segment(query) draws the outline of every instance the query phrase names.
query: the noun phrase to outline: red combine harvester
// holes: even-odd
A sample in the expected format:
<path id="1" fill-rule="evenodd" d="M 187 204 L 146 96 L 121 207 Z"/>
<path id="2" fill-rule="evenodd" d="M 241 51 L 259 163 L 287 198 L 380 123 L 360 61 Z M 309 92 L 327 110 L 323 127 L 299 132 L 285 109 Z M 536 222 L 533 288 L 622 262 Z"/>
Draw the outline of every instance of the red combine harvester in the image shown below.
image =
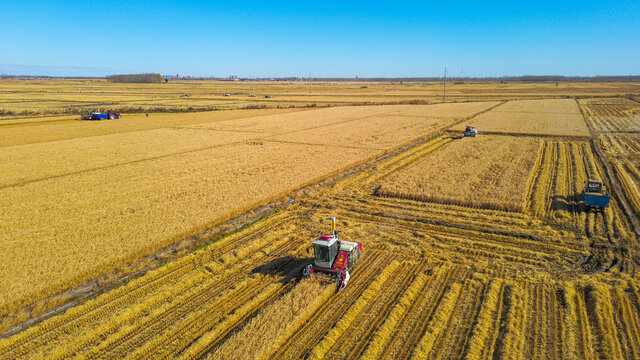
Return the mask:
<path id="1" fill-rule="evenodd" d="M 332 234 L 325 234 L 313 241 L 314 257 L 314 263 L 305 267 L 303 271 L 303 276 L 308 277 L 314 275 L 324 276 L 335 279 L 338 284 L 338 291 L 342 290 L 346 287 L 350 277 L 349 273 L 357 263 L 362 250 L 362 244 L 358 242 L 344 241 L 338 239 L 338 232 L 335 225 L 335 217 L 327 218 L 332 221 Z"/>

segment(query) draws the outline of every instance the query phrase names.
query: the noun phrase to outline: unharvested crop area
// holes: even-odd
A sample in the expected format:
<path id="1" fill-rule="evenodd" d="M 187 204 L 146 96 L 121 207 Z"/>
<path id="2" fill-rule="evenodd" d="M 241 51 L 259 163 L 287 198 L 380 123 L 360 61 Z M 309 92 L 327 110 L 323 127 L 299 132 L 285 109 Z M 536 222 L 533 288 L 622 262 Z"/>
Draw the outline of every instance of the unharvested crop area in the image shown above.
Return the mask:
<path id="1" fill-rule="evenodd" d="M 190 116 L 185 125 L 124 132 L 120 121 L 95 123 L 100 126 L 112 125 L 113 134 L 85 136 L 84 127 L 79 134 L 68 139 L 1 147 L 0 165 L 4 171 L 0 176 L 1 237 L 0 246 L 0 285 L 4 290 L 0 296 L 0 309 L 7 314 L 107 273 L 112 269 L 152 254 L 182 239 L 198 234 L 215 225 L 265 203 L 281 198 L 292 191 L 420 137 L 444 128 L 497 104 L 492 102 L 416 106 L 409 105 L 320 109 L 284 114 L 267 114 L 237 120 L 213 115 L 209 123 L 194 125 Z M 349 131 L 355 135 L 348 143 L 331 143 L 327 137 L 337 125 L 344 136 Z M 317 135 L 314 139 L 300 135 L 310 128 Z M 29 135 L 33 126 L 16 127 Z M 378 137 L 386 128 L 393 129 L 392 133 Z M 287 141 L 279 140 L 277 136 L 287 136 Z M 234 131 L 232 123 L 238 124 Z"/>
<path id="2" fill-rule="evenodd" d="M 589 136 L 588 129 L 576 103 L 574 99 L 558 99 L 556 100 L 533 100 L 511 101 L 493 109 L 475 118 L 468 124 L 478 127 L 479 131 L 486 133 L 496 133 L 542 135 Z"/>
<path id="3" fill-rule="evenodd" d="M 24 257 L 2 270 L 4 277 L 21 270 L 24 276 L 5 282 L 20 285 L 26 276 L 38 279 L 39 271 L 55 281 L 44 258 L 69 259 L 49 243 L 70 251 L 85 244 L 85 253 L 76 252 L 73 258 L 88 259 L 113 251 L 176 241 L 191 223 L 210 227 L 227 207 L 248 200 L 268 201 L 269 194 L 285 195 L 305 183 L 315 184 L 295 193 L 294 203 L 224 237 L 203 237 L 202 247 L 0 341 L 0 358 L 170 358 L 453 359 L 640 358 L 640 257 L 635 215 L 622 203 L 639 194 L 620 180 L 618 168 L 631 177 L 637 166 L 635 133 L 601 133 L 587 114 L 588 135 L 553 131 L 525 135 L 509 128 L 496 135 L 482 135 L 460 139 L 445 130 L 487 116 L 498 103 L 449 105 L 361 107 L 341 113 L 338 108 L 216 122 L 147 131 L 169 144 L 163 150 L 133 134 L 122 137 L 138 143 L 154 158 L 125 157 L 126 151 L 114 150 L 126 163 L 105 163 L 93 170 L 88 162 L 69 162 L 68 171 L 38 170 L 31 180 L 5 178 L 2 191 L 27 204 L 1 203 L 12 211 L 11 223 L 43 221 L 37 231 L 50 231 L 46 237 L 11 227 L 2 228 L 2 245 L 8 250 L 27 235 L 31 249 L 40 246 L 52 253 L 26 259 L 27 245 L 13 255 Z M 337 216 L 341 239 L 362 241 L 364 253 L 346 290 L 336 294 L 332 285 L 298 277 L 310 260 L 307 251 L 313 238 L 328 230 L 327 216 Z M 603 212 L 584 211 L 579 194 L 586 178 L 601 178 L 613 194 L 611 206 Z M 81 199 L 92 199 L 70 216 L 49 223 L 37 214 L 61 214 L 54 208 L 83 203 Z M 553 100 L 540 108 L 572 113 L 577 102 L 583 114 L 589 113 L 582 99 L 563 109 Z M 234 132 L 233 124 L 242 135 L 230 136 L 228 142 L 206 138 L 205 133 Z M 65 227 L 78 230 L 75 246 L 55 233 Z M 425 196 L 430 186 L 458 199 L 452 202 Z M 169 141 L 171 130 L 207 150 Z M 74 146 L 64 143 L 80 139 L 61 141 L 60 159 L 72 159 Z M 60 279 L 87 265 L 79 260 L 57 274 Z M 111 134 L 100 142 L 115 148 L 120 143 Z M 536 111 L 530 103 L 519 107 L 506 102 L 514 110 Z M 34 144 L 6 148 L 33 151 Z M 49 202 L 28 206 L 47 194 Z M 60 199 L 54 195 L 64 192 L 78 195 Z M 87 210 L 83 223 L 73 221 Z M 389 196 L 384 189 L 397 191 L 399 195 Z M 13 287 L 14 295 L 28 289 Z M 32 273 L 25 264 L 38 265 Z M 496 123 L 506 124 L 498 113 Z M 5 160 L 2 167 L 16 166 Z M 472 191 L 476 197 L 462 197 Z"/>
<path id="4" fill-rule="evenodd" d="M 27 118 L 45 115 L 60 115 L 59 119 L 64 119 L 64 115 L 84 113 L 93 110 L 114 108 L 126 114 L 152 112 L 180 112 L 258 108 L 298 108 L 371 104 L 426 103 L 442 102 L 442 82 L 390 82 L 246 81 L 231 82 L 223 81 L 171 81 L 165 84 L 135 84 L 109 83 L 104 80 L 14 80 L 0 79 L 0 120 L 23 121 Z M 507 99 L 532 99 L 577 96 L 607 96 L 640 91 L 640 83 L 585 82 L 553 84 L 546 83 L 510 82 L 471 82 L 447 83 L 447 101 L 493 101 Z"/>
<path id="5" fill-rule="evenodd" d="M 238 110 L 172 114 L 151 114 L 148 118 L 143 114 L 127 114 L 124 119 L 119 119 L 106 122 L 94 122 L 80 121 L 78 117 L 53 117 L 47 116 L 30 119 L 4 120 L 0 122 L 0 131 L 2 135 L 0 142 L 2 147 L 72 139 L 94 137 L 106 135 L 121 134 L 174 127 L 195 125 L 196 124 L 245 119 L 253 117 L 261 117 L 271 114 L 281 114 L 300 111 L 302 109 L 263 109 L 259 110 Z"/>
<path id="6" fill-rule="evenodd" d="M 381 195 L 415 200 L 510 211 L 524 211 L 527 199 L 527 185 L 531 181 L 541 149 L 541 140 L 534 138 L 525 138 L 494 136 L 489 135 L 478 138 L 464 138 L 452 144 L 445 149 L 404 170 L 383 184 L 379 191 Z"/>

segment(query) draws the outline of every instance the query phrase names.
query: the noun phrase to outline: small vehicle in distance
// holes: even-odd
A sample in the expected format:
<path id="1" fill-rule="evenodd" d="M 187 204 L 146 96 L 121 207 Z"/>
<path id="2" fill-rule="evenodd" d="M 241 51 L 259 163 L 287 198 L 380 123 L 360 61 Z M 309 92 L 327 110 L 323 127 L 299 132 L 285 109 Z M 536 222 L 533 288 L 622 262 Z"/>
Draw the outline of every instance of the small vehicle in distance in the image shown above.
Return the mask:
<path id="1" fill-rule="evenodd" d="M 120 119 L 122 118 L 120 113 L 119 113 L 114 110 L 109 110 L 105 113 L 97 112 L 95 111 L 81 116 L 82 121 L 83 120 L 100 120 L 109 119 L 111 120 L 116 119 Z"/>
<path id="2" fill-rule="evenodd" d="M 467 125 L 464 132 L 463 136 L 466 137 L 476 137 L 478 133 L 476 128 L 471 126 Z"/>

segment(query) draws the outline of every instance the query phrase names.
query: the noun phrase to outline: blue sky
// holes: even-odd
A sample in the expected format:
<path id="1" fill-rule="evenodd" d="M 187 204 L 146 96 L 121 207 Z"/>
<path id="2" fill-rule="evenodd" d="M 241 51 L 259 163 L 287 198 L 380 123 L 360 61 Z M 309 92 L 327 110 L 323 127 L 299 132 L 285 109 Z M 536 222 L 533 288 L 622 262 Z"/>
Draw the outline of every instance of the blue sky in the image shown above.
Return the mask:
<path id="1" fill-rule="evenodd" d="M 436 2 L 254 1 L 25 1 L 0 0 L 0 73 L 24 73 L 56 75 L 102 75 L 114 73 L 146 72 L 175 73 L 205 76 L 258 76 L 371 77 L 440 76 L 445 65 L 454 76 L 463 69 L 467 76 L 500 76 L 557 74 L 586 76 L 640 74 L 640 2 L 636 1 L 513 1 L 481 2 L 441 1 Z"/>

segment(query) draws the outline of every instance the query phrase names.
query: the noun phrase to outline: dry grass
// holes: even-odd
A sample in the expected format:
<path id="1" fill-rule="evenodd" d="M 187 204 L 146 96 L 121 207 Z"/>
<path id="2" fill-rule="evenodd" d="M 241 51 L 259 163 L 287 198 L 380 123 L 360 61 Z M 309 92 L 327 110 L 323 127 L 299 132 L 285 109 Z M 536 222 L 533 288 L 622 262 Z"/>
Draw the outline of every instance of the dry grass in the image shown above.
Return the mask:
<path id="1" fill-rule="evenodd" d="M 389 279 L 400 266 L 400 262 L 394 262 L 383 270 L 368 287 L 366 290 L 350 308 L 346 315 L 342 317 L 338 323 L 333 327 L 320 343 L 315 346 L 310 357 L 312 359 L 324 359 L 334 344 L 341 341 L 341 338 L 345 331 L 352 323 L 365 309 L 370 300 L 375 297 L 380 291 L 384 291 L 383 286 L 385 282 Z"/>
<path id="2" fill-rule="evenodd" d="M 7 260 L 0 268 L 0 273 L 6 274 L 1 282 L 6 291 L 0 297 L 0 305 L 6 312 L 74 285 L 81 284 L 121 264 L 135 260 L 260 204 L 283 196 L 286 192 L 416 138 L 458 119 L 488 107 L 492 103 L 426 106 L 390 106 L 325 109 L 287 114 L 269 115 L 238 120 L 232 118 L 237 115 L 200 114 L 204 119 L 189 116 L 186 122 L 207 122 L 206 126 L 166 127 L 182 120 L 169 117 L 154 126 L 162 124 L 164 128 L 136 131 L 139 127 L 106 122 L 91 125 L 106 124 L 104 129 L 109 135 L 98 136 L 84 131 L 86 124 L 78 122 L 77 133 L 68 133 L 69 140 L 37 143 L 6 147 L 0 158 L 0 165 L 4 171 L 0 177 L 3 240 L 0 245 Z M 321 133 L 336 124 L 358 136 L 363 146 L 348 142 L 339 147 L 304 144 L 306 139 L 300 135 L 291 135 L 292 143 L 272 142 L 268 137 L 298 129 L 313 129 Z M 396 119 L 386 120 L 387 116 L 401 116 L 408 113 L 395 135 L 379 142 L 378 133 Z M 46 124 L 63 132 L 73 123 Z M 11 127 L 24 134 L 32 134 L 33 126 Z M 366 123 L 362 118 L 376 118 Z"/>
<path id="3" fill-rule="evenodd" d="M 311 280 L 306 280 L 299 284 L 291 291 L 264 308 L 238 331 L 210 354 L 208 359 L 251 359 L 264 358 L 282 338 L 288 334 L 290 330 L 298 328 L 309 315 L 332 295 L 335 291 L 333 284 L 329 285 Z"/>
<path id="4" fill-rule="evenodd" d="M 640 216 L 640 176 L 640 137 L 636 134 L 603 134 L 598 137 L 602 147 L 612 166 L 625 197 L 637 216 Z M 629 119 L 614 117 L 618 120 L 629 120 Z"/>
<path id="5" fill-rule="evenodd" d="M 394 197 L 474 207 L 513 211 L 523 211 L 526 205 L 529 184 L 532 180 L 540 150 L 541 141 L 535 138 L 491 136 L 481 136 L 476 138 L 465 138 L 455 141 L 443 150 L 428 157 L 400 173 L 395 177 L 385 182 L 379 191 L 380 195 Z"/>
<path id="6" fill-rule="evenodd" d="M 409 312 L 413 302 L 420 300 L 416 298 L 421 287 L 425 286 L 428 277 L 423 274 L 419 274 L 405 292 L 403 296 L 397 303 L 389 314 L 383 325 L 381 325 L 367 349 L 361 358 L 366 359 L 378 359 L 380 355 L 384 350 L 391 338 L 395 335 L 395 331 L 399 323 L 407 316 L 412 316 Z"/>
<path id="7" fill-rule="evenodd" d="M 484 359 L 490 351 L 489 346 L 490 348 L 492 340 L 490 337 L 494 329 L 495 318 L 499 315 L 499 305 L 502 300 L 501 295 L 504 285 L 500 280 L 489 283 L 489 290 L 483 303 L 482 308 L 478 316 L 478 321 L 471 336 L 470 343 L 470 351 L 467 357 L 469 359 Z"/>
<path id="8" fill-rule="evenodd" d="M 483 135 L 475 139 L 454 140 L 441 135 L 362 167 L 332 183 L 306 188 L 291 207 L 220 239 L 10 337 L 0 340 L 0 357 L 14 359 L 47 358 L 185 358 L 220 357 L 293 359 L 314 357 L 349 358 L 530 358 L 638 358 L 640 354 L 640 290 L 637 239 L 616 200 L 605 213 L 583 212 L 578 195 L 585 177 L 597 176 L 611 182 L 587 139 Z M 394 127 L 379 116 L 401 122 L 403 117 L 415 117 L 418 124 L 441 121 L 424 106 L 408 107 L 380 107 L 382 114 L 369 107 L 359 107 L 368 118 L 359 120 L 354 109 L 333 109 L 238 120 L 238 139 L 213 139 L 234 123 L 210 122 L 175 131 L 189 144 L 180 144 L 167 128 L 123 134 L 94 138 L 99 146 L 92 148 L 88 138 L 59 143 L 60 155 L 50 155 L 51 162 L 65 171 L 37 170 L 33 179 L 74 170 L 78 173 L 0 189 L 1 286 L 11 297 L 36 289 L 25 302 L 56 288 L 95 278 L 92 272 L 108 271 L 137 256 L 230 212 L 329 173 L 341 166 L 382 152 L 387 140 L 365 137 L 374 132 L 364 128 L 361 133 L 340 125 Z M 523 194 L 530 194 L 524 211 L 510 211 L 374 196 L 375 189 L 424 166 L 423 175 L 443 185 L 445 176 L 478 178 L 475 188 L 496 187 L 495 173 L 520 180 L 519 192 L 504 190 L 520 210 Z M 323 289 L 304 279 L 296 284 L 291 279 L 300 274 L 311 239 L 327 229 L 326 216 L 337 215 L 341 239 L 362 241 L 365 250 L 346 290 L 335 295 L 333 285 Z M 616 171 L 626 173 L 630 185 L 638 181 L 635 139 L 610 135 L 604 138 L 605 151 Z M 45 143 L 5 148 L 34 167 L 48 164 L 28 156 L 30 150 L 37 158 L 57 148 Z M 306 135 L 295 145 L 262 139 L 244 140 L 244 132 L 266 138 L 286 135 L 288 131 Z M 531 160 L 535 176 L 515 175 L 516 159 L 539 152 Z M 91 161 L 73 161 L 74 144 L 91 154 L 94 161 L 110 168 L 89 170 Z M 319 146 L 315 143 L 335 132 L 338 139 L 342 132 L 352 146 Z M 120 157 L 128 164 L 98 158 L 99 148 L 114 147 L 111 156 Z M 393 145 L 411 136 L 412 127 L 391 136 Z M 136 143 L 154 159 L 129 153 Z M 24 169 L 5 158 L 2 166 L 19 172 Z M 0 329 L 6 329 L 13 319 L 1 318 Z M 464 173 L 470 160 L 476 173 Z M 86 278 L 72 278 L 76 273 L 85 271 Z M 450 166 L 431 164 L 436 158 Z"/>
<path id="9" fill-rule="evenodd" d="M 151 114 L 147 118 L 144 114 L 126 115 L 121 119 L 100 121 L 84 121 L 74 118 L 47 117 L 35 119 L 29 122 L 22 121 L 18 124 L 10 124 L 0 123 L 0 147 L 57 141 L 71 139 L 84 138 L 157 129 L 223 121 L 239 121 L 247 118 L 302 111 L 298 109 L 268 109 L 264 110 L 239 110 L 181 114 Z"/>
<path id="10" fill-rule="evenodd" d="M 296 142 L 342 146 L 364 147 L 378 149 L 386 149 L 398 144 L 407 142 L 414 139 L 418 136 L 440 130 L 475 114 L 498 104 L 494 102 L 479 102 L 475 103 L 445 104 L 408 106 L 404 105 L 392 106 L 385 106 L 386 112 L 382 114 L 375 114 L 315 129 L 310 129 L 292 132 L 270 138 L 277 141 Z"/>
<path id="11" fill-rule="evenodd" d="M 468 124 L 477 127 L 480 134 L 488 132 L 515 134 L 546 135 L 575 136 L 589 137 L 589 133 L 584 120 L 575 101 L 571 99 L 561 99 L 557 100 L 534 100 L 510 101 L 474 118 Z M 458 127 L 460 132 L 464 128 L 464 124 Z"/>
<path id="12" fill-rule="evenodd" d="M 595 98 L 593 99 L 582 99 L 578 100 L 587 118 L 589 125 L 593 130 L 600 131 L 636 131 L 640 130 L 640 103 L 626 98 Z"/>
<path id="13" fill-rule="evenodd" d="M 141 119 L 142 124 L 130 124 L 103 122 L 91 125 L 107 124 L 101 130 L 109 134 L 98 136 L 95 132 L 86 133 L 86 123 L 45 125 L 53 134 L 62 132 L 71 139 L 64 141 L 50 141 L 5 147 L 0 154 L 0 167 L 4 170 L 0 177 L 0 187 L 20 184 L 102 168 L 221 146 L 226 144 L 281 139 L 296 143 L 333 144 L 385 150 L 447 125 L 454 120 L 463 118 L 487 108 L 493 103 L 470 103 L 425 106 L 392 106 L 331 108 L 286 114 L 268 115 L 274 111 L 217 112 L 186 115 L 181 121 L 176 115 L 166 116 L 154 123 Z M 0 128 L 0 133 L 6 129 L 25 136 L 16 137 L 7 136 L 5 141 L 22 142 L 44 130 L 38 126 L 36 132 L 33 127 Z M 142 130 L 152 125 L 163 128 Z M 244 114 L 249 117 L 239 119 L 233 118 Z M 171 126 L 183 121 L 183 126 Z M 342 134 L 338 138 L 328 134 Z M 204 124 L 193 125 L 196 121 Z"/>
<path id="14" fill-rule="evenodd" d="M 220 220 L 243 212 L 256 205 L 276 198 L 293 189 L 372 155 L 371 151 L 356 149 L 342 149 L 338 160 L 334 149 L 293 144 L 265 143 L 261 145 L 242 144 L 202 150 L 39 181 L 21 186 L 0 189 L 1 225 L 0 258 L 1 288 L 0 305 L 5 313 L 9 307 L 22 306 L 38 297 L 52 294 L 68 286 L 83 283 L 117 265 L 151 253 L 174 242 L 204 230 Z"/>
<path id="15" fill-rule="evenodd" d="M 260 204 L 278 198 L 291 190 L 433 131 L 455 120 L 487 108 L 491 103 L 424 106 L 392 106 L 337 108 L 235 119 L 243 114 L 257 115 L 265 112 L 218 112 L 190 115 L 183 119 L 167 116 L 155 125 L 143 119 L 144 124 L 78 122 L 43 125 L 62 133 L 77 124 L 79 128 L 64 135 L 70 139 L 4 147 L 0 157 L 0 187 L 2 211 L 0 228 L 3 234 L 0 246 L 7 260 L 0 268 L 0 274 L 7 273 L 0 282 L 5 290 L 0 298 L 0 307 L 15 309 L 40 297 L 46 297 L 70 286 L 83 283 L 111 268 L 144 256 Z M 362 147 L 350 140 L 338 147 L 322 145 L 321 140 L 309 145 L 300 133 L 289 134 L 292 143 L 269 140 L 275 135 L 305 129 L 321 134 L 328 133 L 332 126 L 340 126 L 341 131 L 357 134 Z M 32 130 L 41 127 L 24 125 L 7 128 L 28 136 L 36 136 Z M 402 121 L 394 135 L 380 139 L 379 134 L 395 121 Z M 104 135 L 85 131 L 88 125 L 103 125 Z M 191 125 L 174 128 L 181 121 Z M 152 125 L 160 128 L 143 130 Z"/>
<path id="16" fill-rule="evenodd" d="M 103 80 L 56 80 L 0 80 L 0 118 L 10 118 L 39 115 L 76 114 L 99 108 L 115 108 L 123 112 L 200 111 L 210 109 L 236 109 L 250 107 L 298 107 L 361 104 L 427 103 L 442 102 L 442 84 L 438 82 L 313 82 L 310 88 L 308 82 L 269 82 L 171 81 L 167 84 L 128 84 L 108 83 Z M 562 83 L 557 87 L 552 83 L 529 83 L 467 82 L 462 84 L 452 83 L 447 84 L 447 101 L 492 101 L 506 99 L 548 98 L 574 96 L 612 96 L 633 92 L 640 93 L 640 83 L 598 83 L 592 82 Z M 269 100 L 263 95 L 272 95 Z M 255 99 L 248 94 L 256 94 Z"/>
<path id="17" fill-rule="evenodd" d="M 462 286 L 458 283 L 454 283 L 450 288 L 445 295 L 442 301 L 438 306 L 433 318 L 432 325 L 428 327 L 413 352 L 413 359 L 428 359 L 430 354 L 434 349 L 433 345 L 447 327 L 448 319 L 455 314 L 453 313 L 462 291 Z"/>
<path id="18" fill-rule="evenodd" d="M 67 140 L 6 147 L 0 151 L 0 168 L 4 170 L 0 175 L 0 187 L 12 186 L 106 168 L 120 166 L 153 159 L 160 159 L 178 154 L 183 154 L 217 148 L 231 144 L 243 144 L 260 137 L 260 133 L 220 131 L 205 131 L 186 128 L 164 128 L 159 129 L 91 137 L 86 137 Z"/>

